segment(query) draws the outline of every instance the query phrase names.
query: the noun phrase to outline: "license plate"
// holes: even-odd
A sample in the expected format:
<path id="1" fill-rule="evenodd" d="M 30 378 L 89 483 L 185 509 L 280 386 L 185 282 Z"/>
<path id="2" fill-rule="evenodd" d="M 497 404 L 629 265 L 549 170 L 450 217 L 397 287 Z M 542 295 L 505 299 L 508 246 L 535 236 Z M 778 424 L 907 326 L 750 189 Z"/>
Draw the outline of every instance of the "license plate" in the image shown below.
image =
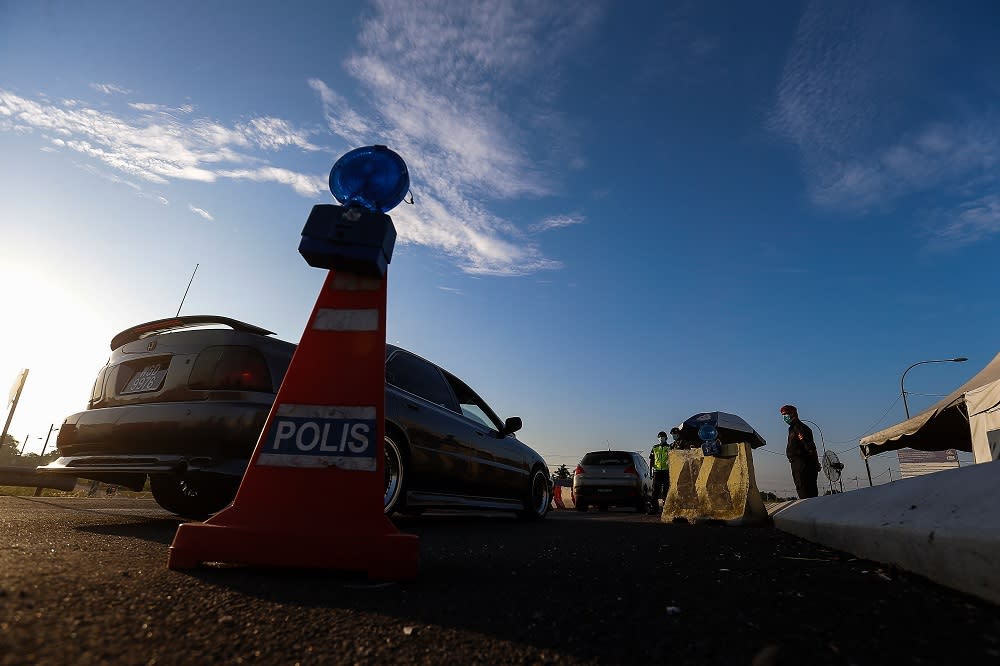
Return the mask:
<path id="1" fill-rule="evenodd" d="M 596 491 L 599 493 L 611 493 L 613 489 L 607 488 L 600 488 Z"/>
<path id="2" fill-rule="evenodd" d="M 122 394 L 128 394 L 155 391 L 159 389 L 166 374 L 166 369 L 159 363 L 155 363 L 147 366 L 141 371 L 132 377 L 122 392 Z"/>

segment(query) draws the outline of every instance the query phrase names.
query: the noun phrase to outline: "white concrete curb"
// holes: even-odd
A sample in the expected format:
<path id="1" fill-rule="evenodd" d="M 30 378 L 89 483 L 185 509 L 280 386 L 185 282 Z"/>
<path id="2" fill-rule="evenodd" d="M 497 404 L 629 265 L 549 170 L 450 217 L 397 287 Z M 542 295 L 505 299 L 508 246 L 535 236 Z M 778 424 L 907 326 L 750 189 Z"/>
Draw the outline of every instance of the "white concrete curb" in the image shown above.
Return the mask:
<path id="1" fill-rule="evenodd" d="M 1000 604 L 1000 513 L 996 505 L 997 490 L 1000 486 L 1000 464 L 985 463 L 893 482 L 889 484 L 795 502 L 773 513 L 775 527 L 805 539 L 853 554 L 860 558 L 891 564 L 926 577 L 936 582 Z"/>

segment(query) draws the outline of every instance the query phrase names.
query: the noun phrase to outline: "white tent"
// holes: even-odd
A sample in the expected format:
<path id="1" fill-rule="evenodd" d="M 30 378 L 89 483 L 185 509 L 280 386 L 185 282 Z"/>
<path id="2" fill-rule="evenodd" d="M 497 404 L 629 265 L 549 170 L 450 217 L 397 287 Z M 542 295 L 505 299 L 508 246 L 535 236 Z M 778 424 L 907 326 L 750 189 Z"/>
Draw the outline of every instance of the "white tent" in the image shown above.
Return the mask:
<path id="1" fill-rule="evenodd" d="M 927 451 L 954 449 L 973 452 L 975 462 L 986 462 L 997 459 L 1000 452 L 1000 353 L 973 377 L 933 406 L 907 420 L 861 439 L 860 443 L 863 455 L 870 456 L 907 447 Z"/>

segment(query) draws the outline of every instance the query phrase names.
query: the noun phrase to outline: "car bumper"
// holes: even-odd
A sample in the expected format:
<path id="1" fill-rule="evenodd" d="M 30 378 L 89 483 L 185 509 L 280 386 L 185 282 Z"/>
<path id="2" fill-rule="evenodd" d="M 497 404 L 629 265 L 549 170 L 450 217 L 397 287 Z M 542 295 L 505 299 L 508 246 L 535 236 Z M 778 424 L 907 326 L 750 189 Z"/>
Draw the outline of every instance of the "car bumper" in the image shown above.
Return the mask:
<path id="1" fill-rule="evenodd" d="M 271 405 L 240 402 L 179 402 L 121 406 L 89 410 L 71 415 L 61 425 L 56 445 L 61 455 L 70 457 L 87 456 L 113 457 L 124 456 L 241 458 L 249 459 L 266 420 Z"/>
<path id="2" fill-rule="evenodd" d="M 619 485 L 586 485 L 582 486 L 574 486 L 573 491 L 574 500 L 577 505 L 584 504 L 607 504 L 611 505 L 622 504 L 634 504 L 642 498 L 642 492 L 639 487 L 632 485 L 625 486 Z"/>
<path id="3" fill-rule="evenodd" d="M 111 407 L 84 411 L 67 417 L 60 428 L 57 446 L 61 457 L 37 471 L 42 474 L 74 476 L 141 488 L 147 475 L 189 475 L 242 476 L 267 417 L 270 405 L 220 402 L 202 403 L 184 402 Z"/>

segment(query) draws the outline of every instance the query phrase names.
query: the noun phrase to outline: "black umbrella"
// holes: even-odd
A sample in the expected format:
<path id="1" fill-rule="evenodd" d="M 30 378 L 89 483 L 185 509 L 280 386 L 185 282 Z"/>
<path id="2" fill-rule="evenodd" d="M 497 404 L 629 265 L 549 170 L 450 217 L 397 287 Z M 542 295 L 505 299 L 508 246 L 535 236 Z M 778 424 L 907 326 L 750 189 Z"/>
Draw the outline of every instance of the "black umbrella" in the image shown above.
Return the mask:
<path id="1" fill-rule="evenodd" d="M 681 426 L 681 440 L 701 443 L 698 432 L 702 425 L 708 424 L 716 428 L 718 437 L 722 444 L 738 443 L 748 443 L 754 449 L 764 446 L 767 442 L 742 418 L 733 414 L 716 411 L 696 414 L 683 422 Z"/>

